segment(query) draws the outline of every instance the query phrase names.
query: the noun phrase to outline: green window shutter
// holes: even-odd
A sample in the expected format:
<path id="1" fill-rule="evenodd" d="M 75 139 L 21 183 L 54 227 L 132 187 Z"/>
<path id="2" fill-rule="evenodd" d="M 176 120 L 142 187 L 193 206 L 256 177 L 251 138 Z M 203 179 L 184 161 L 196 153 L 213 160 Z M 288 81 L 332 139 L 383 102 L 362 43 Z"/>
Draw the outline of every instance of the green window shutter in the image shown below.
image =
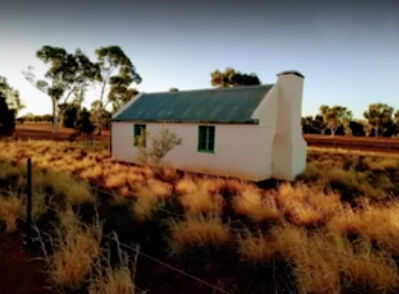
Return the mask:
<path id="1" fill-rule="evenodd" d="M 215 145 L 215 127 L 213 126 L 199 126 L 198 141 L 198 152 L 201 152 L 214 153 Z"/>
<path id="2" fill-rule="evenodd" d="M 145 147 L 146 145 L 146 125 L 142 124 L 135 124 L 134 127 L 134 134 L 133 145 L 136 146 L 141 146 Z"/>

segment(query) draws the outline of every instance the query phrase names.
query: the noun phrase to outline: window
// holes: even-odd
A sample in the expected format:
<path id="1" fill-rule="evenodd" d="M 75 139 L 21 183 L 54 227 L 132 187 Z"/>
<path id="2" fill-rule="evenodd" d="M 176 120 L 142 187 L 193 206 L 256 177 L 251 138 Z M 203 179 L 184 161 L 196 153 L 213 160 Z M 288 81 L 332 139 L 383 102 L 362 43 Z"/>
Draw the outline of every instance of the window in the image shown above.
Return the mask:
<path id="1" fill-rule="evenodd" d="M 146 133 L 145 135 L 146 129 L 146 125 L 142 124 L 135 124 L 134 127 L 134 143 L 133 141 L 134 146 L 146 146 Z"/>
<path id="2" fill-rule="evenodd" d="M 199 126 L 198 145 L 198 150 L 199 152 L 203 152 L 214 153 L 215 145 L 215 127 L 213 126 Z"/>

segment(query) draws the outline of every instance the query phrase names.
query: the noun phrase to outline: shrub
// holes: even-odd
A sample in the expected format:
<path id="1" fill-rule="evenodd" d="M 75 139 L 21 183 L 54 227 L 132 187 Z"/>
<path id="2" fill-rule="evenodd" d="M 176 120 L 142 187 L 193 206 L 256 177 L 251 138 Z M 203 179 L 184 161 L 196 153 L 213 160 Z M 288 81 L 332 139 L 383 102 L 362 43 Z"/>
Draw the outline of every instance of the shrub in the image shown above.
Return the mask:
<path id="1" fill-rule="evenodd" d="M 144 164 L 147 164 L 153 166 L 158 166 L 163 158 L 169 153 L 172 149 L 181 144 L 182 139 L 172 132 L 167 129 L 162 129 L 159 133 L 157 137 L 151 137 L 147 134 L 143 134 L 143 136 L 146 136 L 151 142 L 148 147 L 144 146 L 140 143 L 139 150 L 138 160 Z"/>

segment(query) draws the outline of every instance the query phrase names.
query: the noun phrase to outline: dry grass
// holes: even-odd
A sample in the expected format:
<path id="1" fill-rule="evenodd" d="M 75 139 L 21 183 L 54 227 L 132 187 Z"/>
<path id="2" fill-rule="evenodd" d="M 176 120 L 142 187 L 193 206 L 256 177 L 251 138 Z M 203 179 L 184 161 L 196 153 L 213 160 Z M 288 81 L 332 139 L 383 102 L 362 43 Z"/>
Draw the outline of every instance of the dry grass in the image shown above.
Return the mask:
<path id="1" fill-rule="evenodd" d="M 54 255 L 48 255 L 47 251 L 43 247 L 46 258 L 46 262 L 48 267 L 48 272 L 52 281 L 57 288 L 78 289 L 88 277 L 92 269 L 95 259 L 100 255 L 100 244 L 102 236 L 101 224 L 97 223 L 92 226 L 88 226 L 81 223 L 77 218 L 70 207 L 59 213 L 59 218 L 61 222 L 61 227 L 56 228 L 57 233 L 57 237 L 52 240 Z"/>
<path id="2" fill-rule="evenodd" d="M 17 231 L 17 221 L 19 218 L 23 218 L 25 214 L 24 207 L 22 200 L 15 193 L 10 195 L 0 195 L 0 223 L 4 224 L 6 233 L 11 233 Z"/>
<path id="3" fill-rule="evenodd" d="M 52 188 L 53 192 L 57 195 L 61 195 L 65 197 L 68 203 L 75 205 L 77 205 L 89 202 L 94 202 L 94 196 L 91 192 L 88 184 L 84 182 L 75 180 L 71 177 L 57 172 L 47 171 L 45 175 L 45 181 L 48 186 Z"/>
<path id="4" fill-rule="evenodd" d="M 206 189 L 200 189 L 188 194 L 184 194 L 179 196 L 179 200 L 181 204 L 187 213 L 195 215 L 202 213 L 212 213 L 221 214 L 224 202 L 223 198 L 218 194 L 213 194 L 215 195 L 210 194 Z"/>
<path id="5" fill-rule="evenodd" d="M 106 270 L 105 274 L 100 278 L 94 281 L 89 291 L 90 294 L 113 294 L 117 293 L 124 294 L 132 294 L 136 293 L 134 285 L 132 278 L 132 274 L 129 268 L 125 266 L 122 266 L 115 269 L 110 268 Z"/>
<path id="6" fill-rule="evenodd" d="M 125 294 L 130 294 L 141 293 L 136 288 L 134 282 L 138 258 L 139 246 L 136 247 L 137 251 L 131 266 L 129 257 L 127 253 L 119 248 L 120 243 L 116 238 L 117 248 L 117 253 L 119 260 L 116 266 L 111 266 L 110 253 L 108 249 L 108 254 L 103 254 L 101 261 L 97 263 L 95 269 L 97 273 L 91 276 L 88 294 L 112 294 L 116 293 Z"/>
<path id="7" fill-rule="evenodd" d="M 255 222 L 259 222 L 267 220 L 276 220 L 280 218 L 280 211 L 277 206 L 276 201 L 276 191 L 264 191 L 262 194 L 262 191 L 258 189 L 250 187 L 242 191 L 234 198 L 233 205 L 234 210 L 238 214 L 245 215 Z"/>
<path id="8" fill-rule="evenodd" d="M 324 193 L 321 188 L 316 185 L 312 187 L 302 184 L 294 185 L 288 184 L 284 184 L 279 187 L 277 199 L 281 207 L 282 213 L 288 216 L 292 223 L 300 225 L 313 225 L 324 221 L 341 210 L 342 206 L 339 195 L 337 193 L 333 192 Z"/>
<path id="9" fill-rule="evenodd" d="M 386 251 L 373 249 L 370 241 L 364 238 L 353 244 L 342 234 L 324 230 L 320 230 L 310 233 L 301 228 L 288 224 L 284 224 L 273 229 L 268 235 L 254 234 L 249 233 L 239 237 L 239 252 L 245 258 L 257 262 L 262 262 L 274 259 L 282 259 L 293 265 L 294 272 L 299 293 L 341 293 L 341 289 L 355 285 L 376 290 L 383 293 L 399 287 L 399 281 L 398 271 L 392 256 Z"/>
<path id="10" fill-rule="evenodd" d="M 44 168 L 46 172 L 35 172 L 34 189 L 40 195 L 40 187 L 47 187 L 74 205 L 95 201 L 87 184 L 74 181 L 76 176 L 118 195 L 120 203 L 129 203 L 135 219 L 139 222 L 150 220 L 158 208 L 172 207 L 184 212 L 187 217 L 183 220 L 170 219 L 170 246 L 173 253 L 178 254 L 189 248 L 219 247 L 236 244 L 238 253 L 245 259 L 258 263 L 268 263 L 275 259 L 281 260 L 292 266 L 296 285 L 300 293 L 339 293 L 347 288 L 360 288 L 379 293 L 394 291 L 399 287 L 397 267 L 391 256 L 399 254 L 399 202 L 394 192 L 399 190 L 399 158 L 384 158 L 368 153 L 311 149 L 308 156 L 309 162 L 306 172 L 295 183 L 284 183 L 273 189 L 263 190 L 248 182 L 232 179 L 200 176 L 188 173 L 183 176 L 169 168 L 155 171 L 146 166 L 136 166 L 112 162 L 105 150 L 97 147 L 91 149 L 74 144 L 44 141 L 0 142 L 0 158 L 11 163 L 3 168 L 0 161 L 0 183 L 12 179 L 20 189 L 24 187 L 23 169 L 17 164 L 24 164 L 27 157 L 31 157 L 36 168 Z M 72 215 L 64 214 L 62 220 L 62 233 L 56 243 L 56 253 L 51 258 L 51 268 L 54 273 L 53 279 L 59 284 L 76 287 L 87 278 L 100 251 L 97 234 L 78 223 Z M 103 286 L 91 289 L 92 293 L 135 292 L 128 268 L 123 266 L 108 269 L 99 274 L 97 282 Z M 12 200 L 0 196 L 0 201 L 11 200 L 7 204 L 0 203 L 0 219 L 2 209 L 18 217 L 19 200 Z M 234 234 L 237 222 L 241 229 L 246 223 L 250 228 L 246 233 Z M 41 215 L 46 207 L 38 204 L 37 215 Z M 8 222 L 12 231 L 15 218 L 9 217 Z M 357 236 L 356 241 L 349 241 L 348 234 Z M 221 195 L 228 195 L 227 200 Z"/>
<path id="11" fill-rule="evenodd" d="M 210 245 L 217 246 L 221 246 L 229 242 L 230 234 L 228 226 L 224 224 L 220 218 L 215 216 L 199 216 L 195 217 L 187 217 L 187 219 L 182 221 L 172 221 L 170 225 L 171 231 L 171 237 L 170 244 L 172 253 L 181 253 L 186 247 L 202 247 Z"/>

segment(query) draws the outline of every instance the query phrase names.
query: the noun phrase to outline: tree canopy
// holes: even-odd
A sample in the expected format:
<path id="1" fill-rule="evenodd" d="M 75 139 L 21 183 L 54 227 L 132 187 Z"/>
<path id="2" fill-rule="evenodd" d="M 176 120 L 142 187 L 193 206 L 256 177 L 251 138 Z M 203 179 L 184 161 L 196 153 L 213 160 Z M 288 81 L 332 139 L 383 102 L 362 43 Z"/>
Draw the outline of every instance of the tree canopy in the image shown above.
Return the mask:
<path id="1" fill-rule="evenodd" d="M 380 103 L 376 103 L 374 104 L 370 104 L 368 110 L 364 112 L 364 116 L 370 126 L 372 126 L 375 132 L 376 136 L 378 136 L 383 132 L 383 128 L 387 126 L 388 125 L 393 124 L 392 115 L 393 117 L 393 108 L 390 106 L 386 104 Z"/>
<path id="2" fill-rule="evenodd" d="M 5 99 L 9 109 L 14 110 L 15 114 L 16 115 L 17 115 L 19 111 L 25 107 L 22 102 L 20 98 L 19 91 L 10 86 L 6 78 L 2 76 L 0 76 L 0 91 Z"/>
<path id="3" fill-rule="evenodd" d="M 336 105 L 337 106 L 334 106 L 330 107 L 326 105 L 322 105 L 320 108 L 320 114 L 323 118 L 323 120 L 331 131 L 331 135 L 334 135 L 338 127 L 343 125 L 348 126 L 349 122 L 352 118 L 352 112 L 345 107 Z"/>
<path id="4" fill-rule="evenodd" d="M 217 69 L 211 73 L 211 85 L 213 86 L 222 88 L 249 85 L 260 85 L 261 83 L 257 75 L 253 73 L 249 74 L 239 72 L 228 66 L 223 73 Z"/>
<path id="5" fill-rule="evenodd" d="M 103 115 L 106 111 L 107 107 L 111 104 L 112 108 L 112 112 L 116 112 L 123 105 L 138 94 L 138 90 L 129 87 L 133 83 L 139 84 L 143 80 L 137 72 L 135 67 L 129 58 L 119 46 L 111 45 L 113 46 L 102 47 L 96 50 L 97 64 L 100 73 L 99 80 L 101 88 L 98 100 L 94 101 L 92 105 L 97 117 L 97 124 L 100 134 L 103 123 Z"/>

